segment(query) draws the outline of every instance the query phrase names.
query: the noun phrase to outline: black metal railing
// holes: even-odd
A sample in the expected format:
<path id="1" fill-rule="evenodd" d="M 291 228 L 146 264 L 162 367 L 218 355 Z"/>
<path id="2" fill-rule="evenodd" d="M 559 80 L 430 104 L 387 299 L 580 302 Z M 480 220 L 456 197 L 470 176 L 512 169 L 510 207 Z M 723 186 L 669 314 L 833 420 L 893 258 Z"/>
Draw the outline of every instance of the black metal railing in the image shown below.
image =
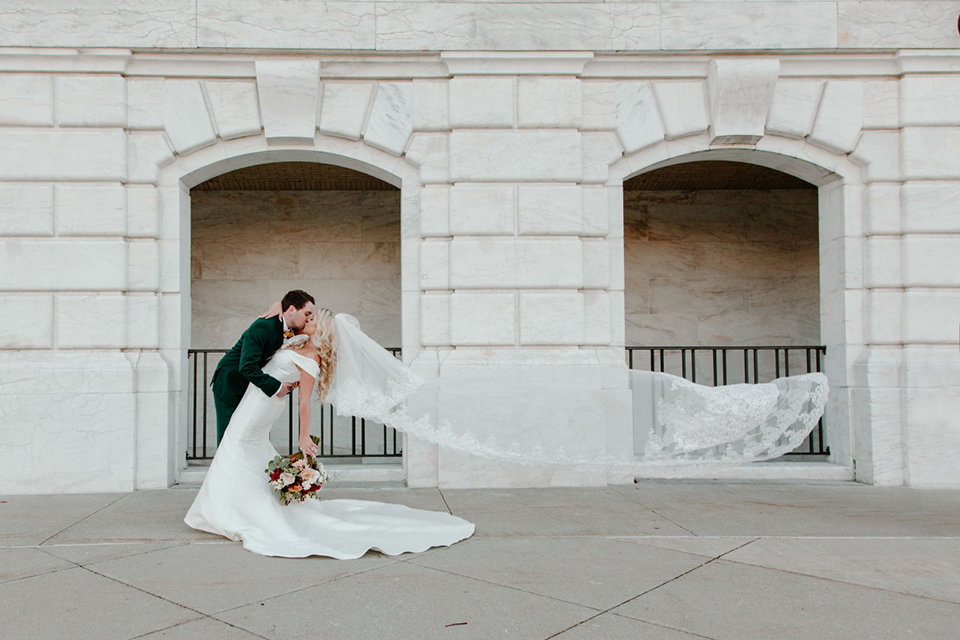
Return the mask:
<path id="1" fill-rule="evenodd" d="M 821 372 L 826 353 L 826 347 L 821 345 L 803 345 L 799 346 L 626 346 L 626 353 L 628 368 L 662 372 L 679 376 L 696 383 L 715 386 L 739 383 L 767 382 L 779 377 L 802 373 Z M 823 418 L 806 440 L 789 455 L 829 455 L 830 451 L 825 441 Z"/>
<path id="2" fill-rule="evenodd" d="M 316 423 L 319 439 L 319 455 L 325 458 L 393 458 L 402 456 L 402 442 L 395 430 L 385 425 L 352 416 L 339 416 L 331 405 L 323 404 L 316 413 Z M 216 366 L 226 349 L 189 349 L 187 353 L 189 376 L 188 388 L 191 431 L 186 454 L 187 460 L 203 460 L 212 458 L 216 448 L 216 421 L 210 382 Z M 287 430 L 287 453 L 293 453 L 299 436 L 298 389 L 289 394 L 285 419 Z M 388 348 L 395 357 L 401 357 L 401 348 Z"/>

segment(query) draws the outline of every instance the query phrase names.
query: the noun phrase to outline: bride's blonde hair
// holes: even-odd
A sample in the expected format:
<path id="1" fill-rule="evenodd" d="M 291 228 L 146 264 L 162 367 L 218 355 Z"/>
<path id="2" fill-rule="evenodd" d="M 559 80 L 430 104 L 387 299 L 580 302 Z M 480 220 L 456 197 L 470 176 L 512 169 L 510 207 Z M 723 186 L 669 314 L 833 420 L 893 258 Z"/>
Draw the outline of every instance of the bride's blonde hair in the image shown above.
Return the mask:
<path id="1" fill-rule="evenodd" d="M 316 387 L 318 400 L 323 402 L 331 386 L 337 362 L 336 337 L 336 329 L 334 315 L 328 308 L 317 308 L 315 312 L 317 329 L 310 342 L 320 357 Z"/>

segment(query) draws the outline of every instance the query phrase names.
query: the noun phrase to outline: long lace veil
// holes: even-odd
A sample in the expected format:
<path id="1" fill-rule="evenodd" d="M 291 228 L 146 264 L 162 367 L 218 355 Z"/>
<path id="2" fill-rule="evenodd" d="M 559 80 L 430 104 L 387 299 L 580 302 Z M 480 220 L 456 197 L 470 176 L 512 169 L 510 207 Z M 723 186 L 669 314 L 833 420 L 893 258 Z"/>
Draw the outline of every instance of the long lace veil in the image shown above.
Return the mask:
<path id="1" fill-rule="evenodd" d="M 555 464 L 577 467 L 600 466 L 623 469 L 680 466 L 698 466 L 707 469 L 775 458 L 795 449 L 814 428 L 823 412 L 829 390 L 825 375 L 817 373 L 781 378 L 769 383 L 705 387 L 668 374 L 630 370 L 629 384 L 633 402 L 634 440 L 632 450 L 609 452 L 606 446 L 582 447 L 571 450 L 554 444 L 548 430 L 530 430 L 509 421 L 485 420 L 481 430 L 471 418 L 471 406 L 455 382 L 427 381 L 367 336 L 352 315 L 336 314 L 338 366 L 327 398 L 340 415 L 350 415 L 380 422 L 399 431 L 454 450 L 496 460 L 536 465 Z M 512 390 L 491 388 L 491 397 Z M 538 398 L 530 397 L 531 412 L 536 411 Z"/>

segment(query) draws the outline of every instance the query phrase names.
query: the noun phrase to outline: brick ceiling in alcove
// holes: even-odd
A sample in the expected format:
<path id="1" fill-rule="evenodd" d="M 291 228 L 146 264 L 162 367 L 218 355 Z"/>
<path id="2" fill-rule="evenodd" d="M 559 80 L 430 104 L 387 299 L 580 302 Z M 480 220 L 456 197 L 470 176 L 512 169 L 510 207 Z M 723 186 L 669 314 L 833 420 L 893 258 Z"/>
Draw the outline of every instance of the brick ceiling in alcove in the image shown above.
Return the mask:
<path id="1" fill-rule="evenodd" d="M 720 161 L 700 161 L 674 165 L 635 176 L 624 183 L 624 190 L 735 190 L 754 189 L 758 190 L 791 189 L 816 189 L 815 185 L 785 173 L 762 166 L 738 162 Z"/>
<path id="2" fill-rule="evenodd" d="M 306 162 L 279 162 L 252 166 L 219 175 L 194 187 L 193 190 L 241 190 L 264 191 L 299 190 L 384 191 L 398 190 L 393 185 L 374 177 L 358 171 L 334 165 Z"/>
<path id="3" fill-rule="evenodd" d="M 196 186 L 194 190 L 252 190 L 256 191 L 305 190 L 335 190 L 388 191 L 397 189 L 388 183 L 364 173 L 334 165 L 305 162 L 281 162 L 257 165 L 222 174 Z M 816 189 L 814 185 L 784 173 L 758 165 L 723 161 L 703 161 L 678 164 L 635 176 L 624 183 L 624 190 L 665 190 Z"/>

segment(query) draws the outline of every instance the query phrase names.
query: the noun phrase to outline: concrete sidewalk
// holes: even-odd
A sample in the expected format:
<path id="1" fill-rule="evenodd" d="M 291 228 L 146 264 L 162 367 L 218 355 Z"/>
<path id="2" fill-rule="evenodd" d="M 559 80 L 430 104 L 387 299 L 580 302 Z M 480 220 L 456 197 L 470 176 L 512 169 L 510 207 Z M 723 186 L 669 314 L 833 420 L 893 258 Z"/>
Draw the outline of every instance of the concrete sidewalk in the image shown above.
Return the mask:
<path id="1" fill-rule="evenodd" d="M 471 490 L 415 490 L 396 487 L 330 488 L 327 498 L 361 498 L 448 511 L 477 523 L 477 535 L 452 547 L 391 558 L 373 552 L 356 561 L 268 559 L 245 551 L 237 544 L 189 529 L 181 522 L 197 487 L 120 494 L 0 497 L 0 638 L 48 638 L 363 639 L 596 639 L 901 638 L 960 638 L 960 491 L 930 491 L 839 483 L 776 484 L 772 483 L 647 482 L 638 485 L 591 489 Z"/>

